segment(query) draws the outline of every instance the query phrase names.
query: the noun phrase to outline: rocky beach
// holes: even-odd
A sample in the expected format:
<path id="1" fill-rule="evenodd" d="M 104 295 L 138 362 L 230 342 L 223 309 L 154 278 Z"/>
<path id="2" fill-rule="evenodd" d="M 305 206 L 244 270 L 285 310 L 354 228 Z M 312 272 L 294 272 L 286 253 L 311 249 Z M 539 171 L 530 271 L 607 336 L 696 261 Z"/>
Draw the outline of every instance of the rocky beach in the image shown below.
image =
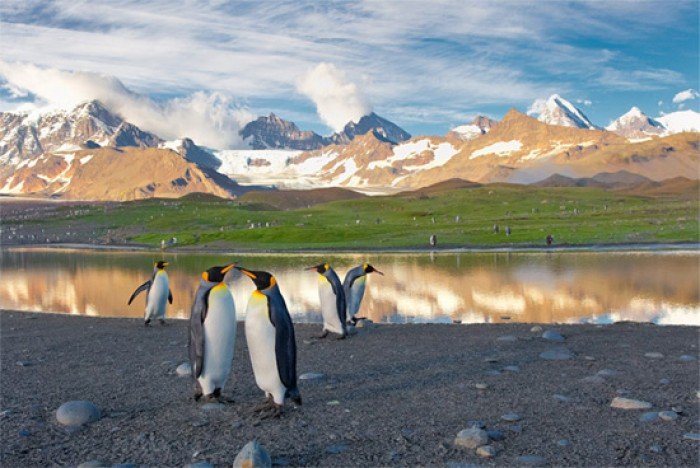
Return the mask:
<path id="1" fill-rule="evenodd" d="M 698 466 L 698 419 L 698 328 L 630 323 L 609 325 L 461 324 L 384 325 L 368 323 L 347 340 L 313 340 L 321 326 L 297 323 L 298 365 L 303 407 L 286 406 L 282 418 L 262 420 L 251 411 L 263 396 L 254 383 L 243 327 L 239 327 L 232 373 L 224 393 L 233 403 L 211 404 L 193 402 L 191 377 L 179 375 L 178 367 L 187 360 L 187 321 L 175 320 L 164 326 L 144 328 L 140 319 L 120 319 L 5 311 L 0 313 L 2 370 L 0 412 L 1 462 L 3 466 L 73 466 L 92 461 L 94 466 L 132 465 L 183 466 L 196 463 L 229 467 L 246 443 L 255 440 L 268 452 L 274 466 L 412 466 L 515 465 L 602 466 L 619 465 Z M 89 401 L 95 406 L 75 404 L 58 408 L 69 401 Z"/>

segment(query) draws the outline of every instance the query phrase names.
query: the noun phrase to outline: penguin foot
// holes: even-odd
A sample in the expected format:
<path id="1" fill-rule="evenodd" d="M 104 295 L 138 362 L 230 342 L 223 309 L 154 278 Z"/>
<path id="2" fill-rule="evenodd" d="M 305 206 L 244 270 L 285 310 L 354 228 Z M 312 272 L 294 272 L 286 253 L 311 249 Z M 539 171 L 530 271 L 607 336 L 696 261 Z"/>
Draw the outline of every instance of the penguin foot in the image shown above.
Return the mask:
<path id="1" fill-rule="evenodd" d="M 348 336 L 345 334 L 341 334 L 343 335 L 338 335 L 336 336 L 336 340 L 343 340 Z"/>
<path id="2" fill-rule="evenodd" d="M 318 336 L 314 337 L 317 339 L 323 339 L 327 337 L 329 333 L 328 330 L 324 330 L 322 334 Z"/>
<path id="3" fill-rule="evenodd" d="M 260 418 L 263 419 L 280 418 L 282 414 L 282 406 L 272 402 L 272 403 L 267 410 L 260 413 Z"/>
<path id="4" fill-rule="evenodd" d="M 163 326 L 167 325 L 167 324 L 164 319 L 159 319 L 159 322 L 161 326 Z"/>
<path id="5" fill-rule="evenodd" d="M 266 397 L 264 401 L 253 408 L 253 412 L 256 413 L 260 413 L 269 410 L 274 403 L 273 399 L 270 397 Z"/>
<path id="6" fill-rule="evenodd" d="M 222 401 L 221 400 L 220 396 L 218 396 L 212 393 L 204 396 L 204 401 L 207 403 L 219 403 Z"/>
<path id="7" fill-rule="evenodd" d="M 150 321 L 152 320 L 148 319 L 146 321 L 145 319 L 144 325 L 145 327 L 149 327 L 150 325 Z"/>

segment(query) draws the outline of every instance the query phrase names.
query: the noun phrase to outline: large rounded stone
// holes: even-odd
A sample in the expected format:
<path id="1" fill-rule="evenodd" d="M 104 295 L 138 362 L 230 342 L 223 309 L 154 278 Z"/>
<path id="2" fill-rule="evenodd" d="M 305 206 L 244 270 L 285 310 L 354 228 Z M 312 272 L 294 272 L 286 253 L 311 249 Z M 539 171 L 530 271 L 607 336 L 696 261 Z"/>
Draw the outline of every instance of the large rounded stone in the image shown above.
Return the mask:
<path id="1" fill-rule="evenodd" d="M 181 377 L 186 377 L 191 375 L 192 374 L 192 370 L 190 362 L 186 362 L 181 364 L 176 368 L 176 374 Z"/>
<path id="2" fill-rule="evenodd" d="M 488 444 L 489 440 L 487 432 L 477 427 L 471 427 L 471 428 L 462 430 L 458 433 L 454 441 L 455 445 L 466 448 L 473 449 Z"/>
<path id="3" fill-rule="evenodd" d="M 256 441 L 249 442 L 243 447 L 234 460 L 233 464 L 233 468 L 267 468 L 272 466 L 271 457 L 263 447 Z"/>
<path id="4" fill-rule="evenodd" d="M 557 348 L 551 349 L 543 352 L 539 355 L 541 359 L 548 360 L 555 360 L 553 361 L 562 360 L 568 360 L 574 357 L 572 352 L 568 349 L 564 347 Z"/>
<path id="5" fill-rule="evenodd" d="M 550 329 L 548 330 L 547 330 L 542 334 L 542 338 L 548 341 L 561 342 L 565 340 L 564 338 L 558 330 Z"/>
<path id="6" fill-rule="evenodd" d="M 56 418 L 59 423 L 66 426 L 79 426 L 99 420 L 101 416 L 101 413 L 99 408 L 91 402 L 87 401 L 70 401 L 61 405 L 56 412 Z"/>

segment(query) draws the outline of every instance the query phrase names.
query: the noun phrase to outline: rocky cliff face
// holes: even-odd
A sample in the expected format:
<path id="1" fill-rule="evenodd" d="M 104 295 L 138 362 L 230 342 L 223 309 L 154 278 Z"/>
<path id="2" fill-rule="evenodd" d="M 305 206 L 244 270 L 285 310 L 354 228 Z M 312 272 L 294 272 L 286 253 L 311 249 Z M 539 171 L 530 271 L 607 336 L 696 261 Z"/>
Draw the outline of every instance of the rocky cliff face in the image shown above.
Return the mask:
<path id="1" fill-rule="evenodd" d="M 268 116 L 259 118 L 249 123 L 241 130 L 240 134 L 249 144 L 252 149 L 260 150 L 265 149 L 282 149 L 305 150 L 315 150 L 329 143 L 324 138 L 312 131 L 303 131 L 298 128 L 295 123 L 282 119 L 272 113 Z"/>

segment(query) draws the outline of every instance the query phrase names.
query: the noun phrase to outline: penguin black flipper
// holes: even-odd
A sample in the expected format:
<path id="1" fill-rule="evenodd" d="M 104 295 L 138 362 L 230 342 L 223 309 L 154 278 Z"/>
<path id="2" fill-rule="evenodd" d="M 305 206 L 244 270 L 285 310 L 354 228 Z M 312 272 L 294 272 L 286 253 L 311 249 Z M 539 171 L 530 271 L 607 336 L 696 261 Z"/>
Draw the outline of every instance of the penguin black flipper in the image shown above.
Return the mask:
<path id="1" fill-rule="evenodd" d="M 204 356 L 204 346 L 203 325 L 207 315 L 208 305 L 208 297 L 211 289 L 199 287 L 191 311 L 191 315 L 189 325 L 189 339 L 188 348 L 190 361 L 192 368 L 192 374 L 194 378 L 198 378 L 202 372 Z"/>
<path id="2" fill-rule="evenodd" d="M 169 304 L 171 304 L 172 306 L 173 301 L 173 297 L 172 292 L 170 289 L 168 295 L 168 300 Z"/>
<path id="3" fill-rule="evenodd" d="M 129 306 L 135 298 L 142 292 L 145 291 L 149 291 L 152 284 L 152 280 L 148 280 L 137 288 L 132 294 L 128 302 Z"/>
<path id="4" fill-rule="evenodd" d="M 269 318 L 272 324 L 275 328 L 275 353 L 278 370 L 281 381 L 287 389 L 287 395 L 296 403 L 301 404 L 301 397 L 298 390 L 297 381 L 296 356 L 296 345 L 294 327 L 285 302 L 281 294 L 268 295 L 268 306 Z"/>
<path id="5" fill-rule="evenodd" d="M 345 326 L 347 311 L 345 292 L 340 280 L 335 272 L 331 272 L 334 274 L 328 279 L 332 287 L 333 292 L 336 297 L 336 307 L 340 322 L 345 329 Z"/>

